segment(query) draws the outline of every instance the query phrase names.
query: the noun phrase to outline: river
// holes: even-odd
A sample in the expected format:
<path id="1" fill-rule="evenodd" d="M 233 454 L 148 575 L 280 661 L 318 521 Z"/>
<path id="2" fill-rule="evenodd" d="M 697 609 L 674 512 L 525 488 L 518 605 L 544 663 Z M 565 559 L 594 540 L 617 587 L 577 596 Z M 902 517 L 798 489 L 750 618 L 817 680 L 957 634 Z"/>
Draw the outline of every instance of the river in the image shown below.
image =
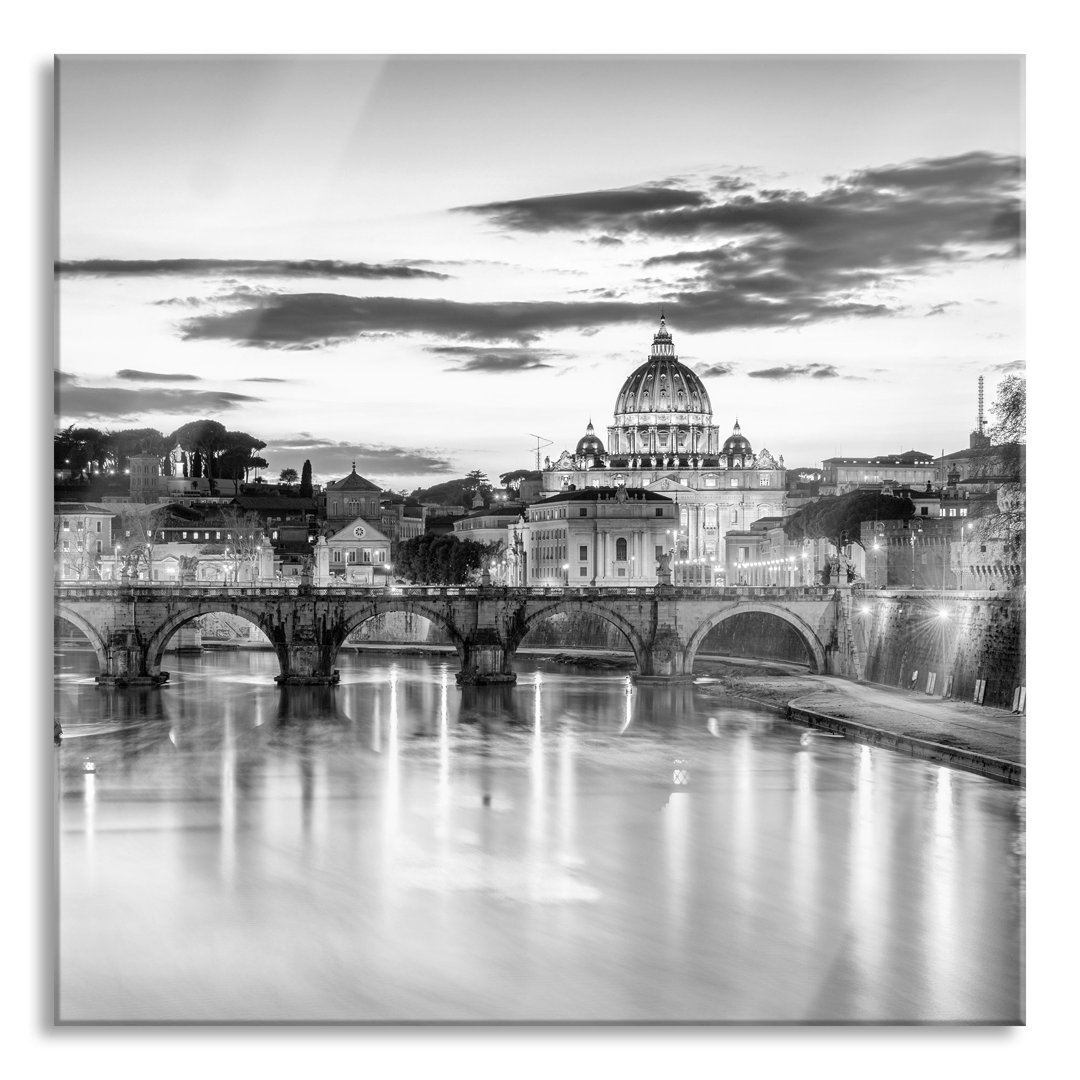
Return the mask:
<path id="1" fill-rule="evenodd" d="M 56 653 L 55 704 L 65 735 L 56 755 L 59 891 L 58 1017 L 62 1022 L 417 1021 L 1019 1022 L 1023 1020 L 1024 792 L 989 779 L 813 732 L 717 692 L 709 682 L 633 685 L 625 675 L 518 656 L 516 687 L 458 688 L 453 657 L 343 652 L 339 687 L 279 690 L 273 653 L 235 650 L 167 658 L 172 680 L 161 690 L 102 691 L 94 683 L 95 657 L 77 650 Z"/>

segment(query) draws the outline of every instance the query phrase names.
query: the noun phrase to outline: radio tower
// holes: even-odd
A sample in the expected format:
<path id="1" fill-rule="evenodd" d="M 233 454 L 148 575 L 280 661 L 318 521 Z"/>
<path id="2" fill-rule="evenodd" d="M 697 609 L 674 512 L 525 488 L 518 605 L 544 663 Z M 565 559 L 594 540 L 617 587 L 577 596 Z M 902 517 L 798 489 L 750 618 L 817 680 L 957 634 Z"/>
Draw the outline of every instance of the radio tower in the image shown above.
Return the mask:
<path id="1" fill-rule="evenodd" d="M 984 377 L 979 375 L 978 384 L 978 408 L 977 427 L 971 434 L 969 442 L 971 449 L 987 447 L 990 443 L 990 438 L 985 432 L 986 422 L 984 414 Z"/>

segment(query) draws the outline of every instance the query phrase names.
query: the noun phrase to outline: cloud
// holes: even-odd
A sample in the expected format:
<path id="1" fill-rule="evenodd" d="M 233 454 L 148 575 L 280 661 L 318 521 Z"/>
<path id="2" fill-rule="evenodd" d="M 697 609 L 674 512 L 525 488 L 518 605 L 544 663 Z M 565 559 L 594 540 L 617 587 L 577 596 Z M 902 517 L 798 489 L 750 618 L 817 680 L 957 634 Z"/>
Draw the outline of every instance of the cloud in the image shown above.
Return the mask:
<path id="1" fill-rule="evenodd" d="M 69 373 L 54 369 L 54 386 L 58 387 L 62 385 L 74 382 L 77 377 Z"/>
<path id="2" fill-rule="evenodd" d="M 358 472 L 370 479 L 374 476 L 416 476 L 430 473 L 447 474 L 456 471 L 447 457 L 429 449 L 336 441 L 314 436 L 306 431 L 295 435 L 271 441 L 261 453 L 268 459 L 272 455 L 289 463 L 311 460 L 313 472 L 320 476 L 343 477 L 349 473 L 354 462 Z"/>
<path id="3" fill-rule="evenodd" d="M 960 306 L 958 301 L 947 301 L 938 304 L 932 305 L 924 317 L 944 314 L 947 309 L 954 306 Z"/>
<path id="4" fill-rule="evenodd" d="M 1016 374 L 1021 373 L 1026 370 L 1026 365 L 1024 361 L 1019 359 L 1013 360 L 993 365 L 991 370 L 1005 374 Z"/>
<path id="5" fill-rule="evenodd" d="M 701 192 L 670 187 L 643 185 L 642 186 L 528 198 L 516 200 L 456 207 L 455 211 L 479 215 L 506 229 L 533 232 L 546 232 L 558 229 L 579 230 L 592 227 L 601 227 L 604 222 L 620 222 L 630 215 L 640 215 L 682 207 L 691 207 L 703 204 L 707 197 Z"/>
<path id="6" fill-rule="evenodd" d="M 695 372 L 700 376 L 709 377 L 720 377 L 732 374 L 735 369 L 735 365 L 730 362 L 717 362 L 712 364 L 700 364 L 694 368 Z"/>
<path id="7" fill-rule="evenodd" d="M 200 377 L 192 374 L 172 373 L 158 373 L 129 369 L 122 369 L 116 372 L 116 377 L 130 381 L 201 381 Z"/>
<path id="8" fill-rule="evenodd" d="M 329 260 L 178 259 L 147 260 L 91 259 L 55 263 L 57 274 L 91 276 L 153 276 L 174 275 L 197 276 L 203 275 L 238 274 L 253 276 L 382 279 L 423 279 L 446 280 L 450 275 L 399 263 L 375 264 Z M 188 300 L 173 300 L 164 302 L 184 303 Z"/>
<path id="9" fill-rule="evenodd" d="M 800 377 L 809 377 L 819 379 L 841 377 L 834 364 L 813 363 L 802 365 L 786 365 L 752 371 L 748 373 L 750 377 L 777 380 L 783 380 Z"/>
<path id="10" fill-rule="evenodd" d="M 483 372 L 499 374 L 519 373 L 523 371 L 539 369 L 551 369 L 555 366 L 547 361 L 554 358 L 567 359 L 566 355 L 552 350 L 523 347 L 509 347 L 440 346 L 430 347 L 425 351 L 456 361 L 456 365 L 443 370 L 454 372 Z"/>
<path id="11" fill-rule="evenodd" d="M 261 401 L 261 398 L 223 391 L 197 391 L 167 388 L 137 389 L 90 387 L 68 385 L 57 388 L 55 400 L 55 410 L 58 416 L 69 418 L 87 418 L 132 420 L 151 413 L 162 413 L 172 415 L 207 415 L 234 409 L 245 403 Z"/>
<path id="12" fill-rule="evenodd" d="M 245 382 L 268 383 L 287 383 L 289 380 L 271 377 L 252 377 L 239 380 Z"/>

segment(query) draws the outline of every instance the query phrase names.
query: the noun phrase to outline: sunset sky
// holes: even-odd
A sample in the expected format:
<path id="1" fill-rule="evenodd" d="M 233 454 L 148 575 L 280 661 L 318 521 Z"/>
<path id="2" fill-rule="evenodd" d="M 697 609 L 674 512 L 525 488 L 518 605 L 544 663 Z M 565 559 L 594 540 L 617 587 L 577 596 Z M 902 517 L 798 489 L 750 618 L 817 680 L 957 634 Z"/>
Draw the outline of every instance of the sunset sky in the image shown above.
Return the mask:
<path id="1" fill-rule="evenodd" d="M 975 423 L 978 375 L 986 375 L 988 404 L 1002 375 L 1023 368 L 1023 61 L 1017 57 L 600 57 L 62 58 L 58 65 L 59 226 L 57 424 L 172 429 L 203 416 L 266 439 L 270 476 L 311 459 L 317 481 L 357 470 L 384 487 L 412 489 L 481 469 L 491 476 L 535 463 L 535 433 L 553 441 L 543 455 L 573 447 L 591 418 L 603 439 L 622 380 L 645 359 L 663 307 L 681 360 L 702 375 L 723 434 L 738 420 L 754 447 L 784 455 L 789 467 L 818 465 L 825 456 L 961 449 Z"/>

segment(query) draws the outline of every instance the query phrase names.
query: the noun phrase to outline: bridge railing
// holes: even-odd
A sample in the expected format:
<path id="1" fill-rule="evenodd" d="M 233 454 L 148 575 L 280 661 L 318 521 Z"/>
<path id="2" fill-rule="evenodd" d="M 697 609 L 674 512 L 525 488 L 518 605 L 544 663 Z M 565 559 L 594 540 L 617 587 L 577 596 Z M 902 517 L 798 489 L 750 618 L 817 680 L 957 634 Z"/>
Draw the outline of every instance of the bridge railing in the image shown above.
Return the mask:
<path id="1" fill-rule="evenodd" d="M 60 582 L 55 585 L 56 595 L 67 599 L 117 597 L 133 600 L 201 597 L 216 598 L 303 597 L 325 599 L 386 599 L 395 597 L 419 599 L 451 599 L 456 597 L 584 600 L 653 598 L 711 601 L 748 599 L 777 600 L 824 600 L 832 597 L 837 589 L 827 586 L 715 586 L 701 585 L 679 586 L 439 586 L 435 585 L 375 586 L 342 585 L 310 586 L 292 582 L 236 583 L 102 582 Z"/>

